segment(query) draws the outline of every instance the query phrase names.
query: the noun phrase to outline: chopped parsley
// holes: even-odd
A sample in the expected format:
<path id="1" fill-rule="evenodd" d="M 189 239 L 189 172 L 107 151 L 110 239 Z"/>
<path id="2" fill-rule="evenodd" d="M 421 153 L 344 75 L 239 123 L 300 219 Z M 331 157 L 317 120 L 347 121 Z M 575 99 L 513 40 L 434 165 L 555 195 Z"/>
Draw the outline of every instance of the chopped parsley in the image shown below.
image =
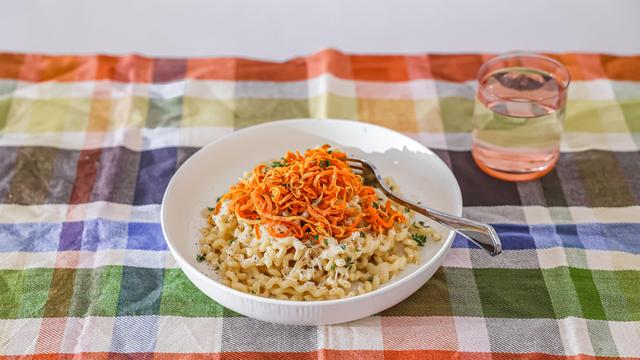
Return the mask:
<path id="1" fill-rule="evenodd" d="M 335 266 L 336 268 L 335 264 L 332 264 L 331 266 L 331 270 L 335 270 Z"/>
<path id="2" fill-rule="evenodd" d="M 350 268 L 353 264 L 352 258 L 349 255 L 347 258 L 346 256 L 346 261 L 345 266 L 346 268 Z"/>
<path id="3" fill-rule="evenodd" d="M 330 160 L 322 160 L 321 162 L 320 160 L 319 166 L 323 168 L 327 168 L 328 167 L 331 165 Z"/>
<path id="4" fill-rule="evenodd" d="M 319 235 L 317 234 L 314 235 L 314 239 L 316 242 L 319 238 Z"/>
<path id="5" fill-rule="evenodd" d="M 418 245 L 419 246 L 424 246 L 427 240 L 425 235 L 419 234 L 412 234 L 412 238 Z"/>
<path id="6" fill-rule="evenodd" d="M 213 211 L 214 209 L 214 207 L 208 207 L 206 208 L 210 211 Z"/>
<path id="7" fill-rule="evenodd" d="M 325 238 L 323 241 L 324 244 L 327 248 L 328 246 L 328 240 Z"/>
<path id="8" fill-rule="evenodd" d="M 330 154 L 332 153 L 332 150 L 327 150 L 327 153 Z"/>
<path id="9" fill-rule="evenodd" d="M 417 222 L 424 227 L 426 227 L 425 222 L 421 220 Z"/>
<path id="10" fill-rule="evenodd" d="M 372 205 L 375 209 L 379 209 L 379 204 L 377 202 L 373 202 Z"/>
<path id="11" fill-rule="evenodd" d="M 196 260 L 197 262 L 201 262 L 205 260 L 205 256 L 200 253 L 199 252 L 196 256 Z"/>
<path id="12" fill-rule="evenodd" d="M 341 244 L 339 247 L 343 250 L 347 249 L 346 248 L 346 245 L 345 244 Z"/>
<path id="13" fill-rule="evenodd" d="M 411 211 L 410 208 L 406 207 L 405 207 L 404 211 L 407 213 L 409 213 Z"/>
<path id="14" fill-rule="evenodd" d="M 275 161 L 270 164 L 270 166 L 275 168 L 276 167 L 283 167 L 289 165 L 285 162 L 287 161 L 283 159 L 284 160 L 279 161 Z"/>
<path id="15" fill-rule="evenodd" d="M 374 281 L 373 280 L 373 276 L 369 276 L 367 280 L 370 282 Z"/>
<path id="16" fill-rule="evenodd" d="M 360 237 L 365 237 L 365 233 L 364 232 L 360 232 Z"/>
<path id="17" fill-rule="evenodd" d="M 223 196 L 218 196 L 216 200 L 216 203 L 218 203 L 222 197 Z"/>

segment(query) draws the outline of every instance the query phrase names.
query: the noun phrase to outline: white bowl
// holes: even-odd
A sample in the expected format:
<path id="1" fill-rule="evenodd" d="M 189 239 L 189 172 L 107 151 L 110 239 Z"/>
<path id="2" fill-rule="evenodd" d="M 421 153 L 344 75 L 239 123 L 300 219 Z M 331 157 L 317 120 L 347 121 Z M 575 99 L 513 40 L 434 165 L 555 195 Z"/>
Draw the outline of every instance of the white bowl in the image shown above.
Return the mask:
<path id="1" fill-rule="evenodd" d="M 169 248 L 182 270 L 198 288 L 218 303 L 241 314 L 265 321 L 284 324 L 315 325 L 333 324 L 359 319 L 382 311 L 400 302 L 420 288 L 437 271 L 453 243 L 453 233 L 439 226 L 434 226 L 443 236 L 442 241 L 430 242 L 423 248 L 421 264 L 410 265 L 391 281 L 370 293 L 343 299 L 319 301 L 290 301 L 262 297 L 237 291 L 216 280 L 217 274 L 203 262 L 197 262 L 199 231 L 206 223 L 201 213 L 205 207 L 214 204 L 216 197 L 226 192 L 244 171 L 249 171 L 260 162 L 280 157 L 289 150 L 302 150 L 328 143 L 349 153 L 368 160 L 377 166 L 384 176 L 390 176 L 400 185 L 400 191 L 409 198 L 434 208 L 458 215 L 462 214 L 462 202 L 460 189 L 456 180 L 446 165 L 431 151 L 411 138 L 385 128 L 355 121 L 303 119 L 272 122 L 247 128 L 233 133 L 200 149 L 181 166 L 171 180 L 164 195 L 161 211 L 162 229 Z"/>

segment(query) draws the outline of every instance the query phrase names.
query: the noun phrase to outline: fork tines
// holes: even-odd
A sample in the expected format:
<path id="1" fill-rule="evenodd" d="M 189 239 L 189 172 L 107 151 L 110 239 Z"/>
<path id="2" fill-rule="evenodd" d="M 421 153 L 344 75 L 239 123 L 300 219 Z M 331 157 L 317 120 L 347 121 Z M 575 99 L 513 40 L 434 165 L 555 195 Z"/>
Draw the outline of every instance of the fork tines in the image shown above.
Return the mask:
<path id="1" fill-rule="evenodd" d="M 349 166 L 352 170 L 358 170 L 362 172 L 364 169 L 362 165 L 362 160 L 350 158 L 345 158 L 345 161 Z"/>

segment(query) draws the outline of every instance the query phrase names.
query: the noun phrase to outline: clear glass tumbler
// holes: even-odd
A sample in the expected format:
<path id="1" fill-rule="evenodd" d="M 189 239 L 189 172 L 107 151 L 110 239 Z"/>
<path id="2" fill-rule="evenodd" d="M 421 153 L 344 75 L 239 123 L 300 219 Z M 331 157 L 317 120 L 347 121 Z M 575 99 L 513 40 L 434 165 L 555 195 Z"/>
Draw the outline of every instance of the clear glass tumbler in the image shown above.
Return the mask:
<path id="1" fill-rule="evenodd" d="M 510 181 L 527 181 L 543 176 L 555 166 L 558 158 L 570 75 L 567 69 L 556 60 L 544 56 L 533 54 L 513 53 L 493 58 L 481 66 L 478 75 L 478 86 L 474 110 L 472 155 L 477 165 L 486 173 L 497 178 Z"/>

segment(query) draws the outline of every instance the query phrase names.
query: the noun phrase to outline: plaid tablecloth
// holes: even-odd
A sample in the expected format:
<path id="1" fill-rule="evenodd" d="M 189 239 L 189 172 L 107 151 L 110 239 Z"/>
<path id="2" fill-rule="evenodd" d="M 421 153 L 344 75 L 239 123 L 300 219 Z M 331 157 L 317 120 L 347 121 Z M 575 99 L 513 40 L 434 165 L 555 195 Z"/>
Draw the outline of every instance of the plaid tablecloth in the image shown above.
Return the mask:
<path id="1" fill-rule="evenodd" d="M 330 50 L 278 64 L 237 58 L 190 59 L 157 59 L 145 57 L 0 55 L 0 353 L 10 355 L 156 358 L 200 357 L 251 359 L 525 359 L 640 358 L 640 58 L 587 54 L 553 55 L 569 67 L 572 77 L 561 157 L 556 169 L 539 181 L 515 184 L 495 180 L 481 173 L 471 160 L 469 134 L 476 74 L 484 55 L 355 56 Z M 370 122 L 401 131 L 435 150 L 454 172 L 462 188 L 466 216 L 493 224 L 503 240 L 504 254 L 494 258 L 458 239 L 443 266 L 423 288 L 400 304 L 376 316 L 337 326 L 284 326 L 257 321 L 229 311 L 205 296 L 189 282 L 168 252 L 159 224 L 159 207 L 166 184 L 181 163 L 202 146 L 236 129 L 272 120 L 299 117 L 340 118 Z"/>

